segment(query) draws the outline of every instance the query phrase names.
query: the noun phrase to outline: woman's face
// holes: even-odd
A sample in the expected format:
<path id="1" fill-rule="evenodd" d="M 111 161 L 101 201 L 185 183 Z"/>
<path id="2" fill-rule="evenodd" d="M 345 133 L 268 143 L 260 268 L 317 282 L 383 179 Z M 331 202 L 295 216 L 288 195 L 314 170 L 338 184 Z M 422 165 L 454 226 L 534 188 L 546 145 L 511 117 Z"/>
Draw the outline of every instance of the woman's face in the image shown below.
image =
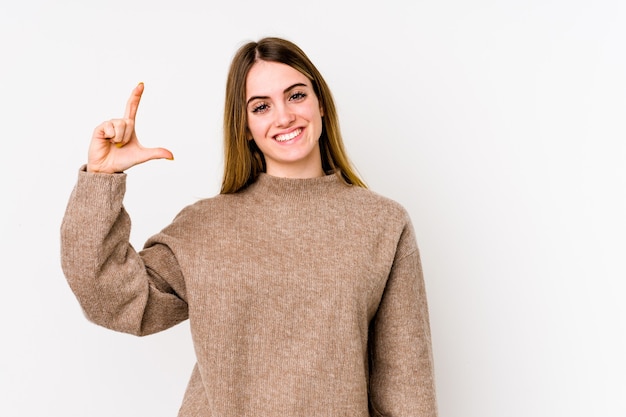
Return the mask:
<path id="1" fill-rule="evenodd" d="M 274 176 L 296 178 L 310 178 L 324 175 L 322 167 L 319 144 L 319 140 L 322 130 L 322 111 L 309 79 L 297 70 L 287 65 L 275 62 L 257 61 L 251 68 L 246 79 L 246 98 L 248 129 L 265 158 L 267 173 Z"/>

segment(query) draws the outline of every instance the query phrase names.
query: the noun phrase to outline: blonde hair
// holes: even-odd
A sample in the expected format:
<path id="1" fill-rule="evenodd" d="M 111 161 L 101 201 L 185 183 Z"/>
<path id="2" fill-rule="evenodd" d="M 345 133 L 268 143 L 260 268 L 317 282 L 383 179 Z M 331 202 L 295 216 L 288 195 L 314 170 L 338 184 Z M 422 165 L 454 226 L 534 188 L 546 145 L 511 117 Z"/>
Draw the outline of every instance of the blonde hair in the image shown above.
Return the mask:
<path id="1" fill-rule="evenodd" d="M 251 67 L 259 60 L 286 64 L 297 70 L 309 79 L 323 111 L 322 124 L 322 131 L 319 142 L 323 170 L 328 173 L 337 171 L 345 183 L 366 188 L 365 184 L 357 174 L 346 154 L 339 126 L 338 117 L 331 92 L 321 74 L 301 49 L 290 41 L 274 37 L 268 37 L 255 42 L 250 42 L 244 45 L 236 52 L 230 67 L 226 86 L 224 116 L 224 172 L 221 190 L 222 194 L 236 193 L 255 181 L 261 172 L 265 172 L 265 158 L 253 139 L 249 141 L 250 135 L 247 125 L 246 98 L 246 78 Z"/>

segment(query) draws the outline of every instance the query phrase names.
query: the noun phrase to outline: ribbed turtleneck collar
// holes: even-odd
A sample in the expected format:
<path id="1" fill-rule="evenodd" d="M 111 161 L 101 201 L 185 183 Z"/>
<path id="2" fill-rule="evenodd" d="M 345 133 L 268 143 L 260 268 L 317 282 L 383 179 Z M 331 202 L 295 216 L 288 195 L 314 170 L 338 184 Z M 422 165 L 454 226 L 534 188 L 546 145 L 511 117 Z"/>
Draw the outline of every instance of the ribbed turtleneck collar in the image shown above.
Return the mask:
<path id="1" fill-rule="evenodd" d="M 334 173 L 320 177 L 300 179 L 277 177 L 269 175 L 265 173 L 261 173 L 254 183 L 249 186 L 246 192 L 257 194 L 263 194 L 267 196 L 273 195 L 279 197 L 302 197 L 321 196 L 338 191 L 347 185 L 342 180 L 339 175 Z"/>

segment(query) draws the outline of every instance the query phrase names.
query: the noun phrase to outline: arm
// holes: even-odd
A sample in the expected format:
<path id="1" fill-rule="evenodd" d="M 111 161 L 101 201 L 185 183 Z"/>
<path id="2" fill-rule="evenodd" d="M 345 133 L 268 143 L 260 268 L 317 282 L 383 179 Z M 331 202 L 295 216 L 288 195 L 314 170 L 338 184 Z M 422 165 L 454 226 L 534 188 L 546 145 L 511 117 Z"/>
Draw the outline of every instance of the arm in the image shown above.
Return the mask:
<path id="1" fill-rule="evenodd" d="M 405 231 L 402 239 L 413 241 L 412 248 L 407 254 L 399 250 L 394 261 L 379 308 L 370 325 L 370 403 L 372 416 L 404 417 L 436 417 L 437 413 L 432 352 L 428 309 L 420 259 L 410 227 L 409 232 Z M 402 240 L 398 248 L 403 246 Z"/>
<path id="2" fill-rule="evenodd" d="M 153 266 L 145 265 L 142 258 L 129 244 L 130 220 L 122 205 L 126 175 L 120 173 L 133 166 L 157 158 L 173 159 L 171 152 L 162 148 L 145 148 L 139 143 L 135 130 L 135 117 L 145 87 L 140 83 L 132 92 L 128 100 L 123 118 L 110 120 L 102 123 L 94 130 L 89 148 L 86 170 L 80 171 L 78 182 L 72 193 L 61 228 L 61 258 L 63 270 L 71 287 L 89 319 L 105 327 L 138 335 L 152 333 L 174 325 L 187 317 L 183 279 L 173 254 L 165 245 L 158 246 L 160 260 Z"/>
<path id="3" fill-rule="evenodd" d="M 129 243 L 130 219 L 122 204 L 126 174 L 97 174 L 81 171 L 69 201 L 61 229 L 61 255 L 62 267 L 69 284 L 89 320 L 111 329 L 138 335 L 150 334 L 172 326 L 188 318 L 183 278 L 174 256 L 166 245 L 159 245 L 159 264 L 148 265 Z"/>

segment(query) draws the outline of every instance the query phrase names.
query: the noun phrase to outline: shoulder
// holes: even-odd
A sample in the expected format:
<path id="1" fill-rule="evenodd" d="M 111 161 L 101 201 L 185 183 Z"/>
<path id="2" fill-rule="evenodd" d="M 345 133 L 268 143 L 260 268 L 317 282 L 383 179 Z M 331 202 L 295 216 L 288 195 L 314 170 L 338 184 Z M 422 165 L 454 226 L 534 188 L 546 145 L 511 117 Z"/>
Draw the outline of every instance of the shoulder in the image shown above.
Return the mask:
<path id="1" fill-rule="evenodd" d="M 358 223 L 360 228 L 368 233 L 378 235 L 380 239 L 393 241 L 399 257 L 417 250 L 417 244 L 413 225 L 408 210 L 399 202 L 372 190 L 353 186 L 347 192 L 350 202 L 349 207 L 346 211 L 346 216 L 352 222 Z"/>
<path id="2" fill-rule="evenodd" d="M 347 193 L 355 206 L 361 211 L 374 214 L 378 217 L 384 216 L 388 219 L 393 219 L 410 222 L 410 217 L 406 208 L 400 203 L 384 195 L 370 189 L 354 186 L 350 186 Z"/>
<path id="3" fill-rule="evenodd" d="M 225 195 L 219 194 L 212 197 L 203 198 L 191 203 L 178 212 L 171 223 L 166 229 L 173 234 L 175 230 L 180 230 L 195 229 L 196 231 L 213 226 L 218 222 L 223 222 L 225 217 L 231 212 L 236 205 L 237 197 L 233 198 L 234 195 Z"/>

